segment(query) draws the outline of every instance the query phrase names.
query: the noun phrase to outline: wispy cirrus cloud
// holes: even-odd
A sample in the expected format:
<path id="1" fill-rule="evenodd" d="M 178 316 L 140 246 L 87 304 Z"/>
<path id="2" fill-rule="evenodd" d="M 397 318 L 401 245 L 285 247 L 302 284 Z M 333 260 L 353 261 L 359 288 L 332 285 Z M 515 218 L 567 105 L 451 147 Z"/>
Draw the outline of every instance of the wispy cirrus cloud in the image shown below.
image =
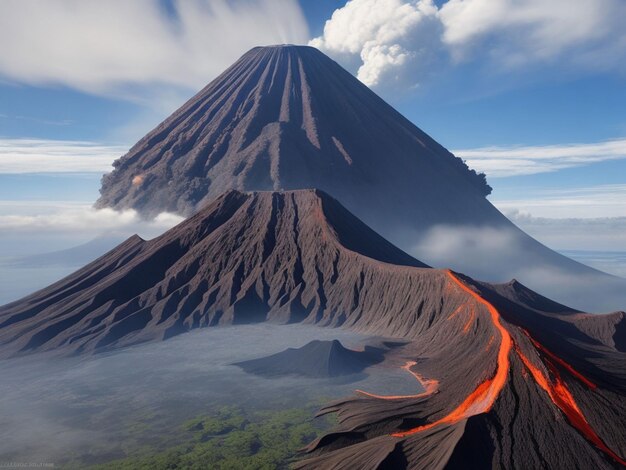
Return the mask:
<path id="1" fill-rule="evenodd" d="M 536 174 L 556 171 L 567 168 L 587 165 L 608 160 L 626 159 L 626 139 L 616 139 L 603 142 L 539 146 L 486 147 L 471 149 L 462 149 L 452 151 L 455 155 L 466 160 L 470 167 L 485 173 L 490 177 L 501 177 Z"/>
<path id="2" fill-rule="evenodd" d="M 504 213 L 518 218 L 525 214 L 535 217 L 567 219 L 568 218 L 580 219 L 603 218 L 626 217 L 626 184 L 608 184 L 587 187 L 544 189 L 533 190 L 531 194 L 527 197 L 511 199 L 500 199 L 494 198 L 492 202 Z"/>
<path id="3" fill-rule="evenodd" d="M 541 146 L 484 147 L 482 148 L 453 150 L 454 154 L 466 160 L 470 167 L 485 173 L 491 178 L 534 174 L 552 172 L 567 168 L 586 165 L 609 160 L 626 159 L 626 139 L 615 139 L 606 142 Z M 83 141 L 73 141 L 34 139 L 0 139 L 0 174 L 33 173 L 65 173 L 88 172 L 103 173 L 111 170 L 111 164 L 128 150 L 127 146 L 105 144 Z"/>
<path id="4" fill-rule="evenodd" d="M 303 43 L 309 39 L 308 27 L 297 0 L 175 0 L 171 3 L 158 0 L 113 0 L 105 2 L 98 0 L 3 0 L 0 4 L 0 79 L 31 84 L 59 84 L 94 93 L 105 94 L 112 93 L 129 97 L 136 95 L 138 87 L 149 85 L 179 86 L 196 89 L 206 84 L 239 56 L 253 46 L 288 42 Z"/>
<path id="5" fill-rule="evenodd" d="M 105 173 L 112 170 L 112 162 L 128 150 L 125 146 L 105 145 L 91 142 L 31 139 L 0 139 L 0 174 L 55 173 Z"/>

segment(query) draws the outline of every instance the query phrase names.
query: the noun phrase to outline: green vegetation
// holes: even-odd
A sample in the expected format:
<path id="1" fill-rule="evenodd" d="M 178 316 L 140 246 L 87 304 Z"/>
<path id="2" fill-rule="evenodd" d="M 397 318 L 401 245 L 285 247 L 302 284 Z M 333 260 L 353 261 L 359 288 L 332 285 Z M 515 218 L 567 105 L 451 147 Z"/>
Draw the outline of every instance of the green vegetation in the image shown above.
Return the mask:
<path id="1" fill-rule="evenodd" d="M 314 407 L 310 407 L 277 411 L 263 411 L 247 412 L 237 407 L 230 406 L 221 408 L 212 414 L 198 417 L 184 423 L 181 432 L 187 441 L 183 444 L 146 454 L 145 450 L 139 455 L 132 455 L 127 458 L 89 467 L 100 470 L 119 470 L 224 469 L 266 469 L 287 468 L 299 450 L 315 438 L 329 423 L 323 419 L 313 420 Z"/>

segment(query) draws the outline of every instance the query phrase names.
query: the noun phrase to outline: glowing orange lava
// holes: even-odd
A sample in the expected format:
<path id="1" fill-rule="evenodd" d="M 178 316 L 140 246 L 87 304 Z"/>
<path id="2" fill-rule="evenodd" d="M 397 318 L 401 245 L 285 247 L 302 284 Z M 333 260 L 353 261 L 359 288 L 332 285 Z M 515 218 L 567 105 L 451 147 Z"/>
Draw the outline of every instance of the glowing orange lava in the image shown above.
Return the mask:
<path id="1" fill-rule="evenodd" d="M 424 391 L 418 394 L 412 395 L 379 395 L 363 391 L 364 390 L 356 390 L 357 393 L 370 397 L 387 400 L 417 398 L 434 393 L 438 385 L 438 380 L 425 379 L 418 374 L 411 370 L 411 367 L 417 364 L 415 361 L 410 361 L 401 367 L 415 377 L 417 381 L 421 384 L 424 389 Z"/>
<path id="2" fill-rule="evenodd" d="M 550 351 L 532 337 L 528 331 L 524 329 L 521 329 L 527 337 L 528 337 L 535 347 L 547 356 L 552 360 L 557 363 L 589 388 L 593 390 L 597 389 L 597 385 L 592 382 L 573 368 L 573 367 Z"/>
<path id="3" fill-rule="evenodd" d="M 395 437 L 406 437 L 442 424 L 452 424 L 475 415 L 487 412 L 491 409 L 506 382 L 510 368 L 509 355 L 513 347 L 526 368 L 521 370 L 525 378 L 530 374 L 539 387 L 545 391 L 553 403 L 561 410 L 572 426 L 599 449 L 621 465 L 626 466 L 626 461 L 610 449 L 601 439 L 588 422 L 560 374 L 556 365 L 557 364 L 593 391 L 597 388 L 595 384 L 578 372 L 565 361 L 557 356 L 533 338 L 528 331 L 520 328 L 529 339 L 538 352 L 545 357 L 545 363 L 551 377 L 545 374 L 528 359 L 514 343 L 509 333 L 501 323 L 499 313 L 494 306 L 465 284 L 450 271 L 446 272 L 455 285 L 471 296 L 476 301 L 486 307 L 494 326 L 500 333 L 501 338 L 495 374 L 480 384 L 460 405 L 447 415 L 433 422 L 404 431 L 390 434 Z M 420 397 L 431 392 L 429 386 L 437 388 L 437 380 L 425 381 L 410 369 L 416 362 L 408 362 L 403 367 L 425 386 L 426 392 L 417 395 L 397 396 L 380 396 L 361 391 L 357 391 L 370 397 L 385 399 L 410 398 Z M 463 328 L 465 333 L 476 316 L 476 309 L 472 307 L 469 320 Z M 465 302 L 450 315 L 448 320 L 458 314 L 462 308 L 469 307 L 469 302 Z M 484 351 L 488 351 L 494 341 L 494 335 L 492 335 Z"/>
<path id="4" fill-rule="evenodd" d="M 392 434 L 395 437 L 405 437 L 442 424 L 450 424 L 490 410 L 507 380 L 509 369 L 509 355 L 512 345 L 512 340 L 508 332 L 501 324 L 499 312 L 487 301 L 474 291 L 460 281 L 452 272 L 448 270 L 448 275 L 457 286 L 470 295 L 478 302 L 487 308 L 494 325 L 501 335 L 500 348 L 498 354 L 496 371 L 493 377 L 484 381 L 455 409 L 450 413 L 437 421 L 408 430 Z"/>
<path id="5" fill-rule="evenodd" d="M 552 401 L 565 415 L 570 422 L 583 436 L 597 447 L 622 465 L 626 466 L 626 461 L 612 451 L 595 432 L 589 424 L 582 413 L 569 389 L 561 377 L 557 369 L 551 361 L 547 360 L 547 366 L 555 381 L 552 381 L 538 368 L 516 347 L 516 352 L 540 388 L 546 391 Z M 566 369 L 570 372 L 570 366 Z"/>
<path id="6" fill-rule="evenodd" d="M 467 303 L 462 303 L 464 304 L 459 305 L 452 314 L 449 315 L 448 320 L 452 319 L 454 317 L 465 307 Z"/>

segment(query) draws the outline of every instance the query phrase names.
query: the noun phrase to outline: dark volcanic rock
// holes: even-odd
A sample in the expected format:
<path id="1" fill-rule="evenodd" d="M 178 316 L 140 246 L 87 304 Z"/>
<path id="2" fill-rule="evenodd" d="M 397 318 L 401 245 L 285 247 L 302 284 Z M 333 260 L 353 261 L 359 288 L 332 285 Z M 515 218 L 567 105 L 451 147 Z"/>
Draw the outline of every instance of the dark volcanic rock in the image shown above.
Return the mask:
<path id="1" fill-rule="evenodd" d="M 337 412 L 339 427 L 310 445 L 299 466 L 307 468 L 578 468 L 611 469 L 623 465 L 626 454 L 626 362 L 623 312 L 596 316 L 572 310 L 531 291 L 517 281 L 492 286 L 450 271 L 431 269 L 384 240 L 326 194 L 315 190 L 288 192 L 226 193 L 191 218 L 150 242 L 134 237 L 79 271 L 34 295 L 0 308 L 0 352 L 4 357 L 37 351 L 92 352 L 167 337 L 198 327 L 263 321 L 312 323 L 324 326 L 341 326 L 403 340 L 394 351 L 394 361 L 411 377 L 421 382 L 425 391 L 413 395 L 379 396 L 366 390 L 328 406 L 323 412 Z"/>
<path id="2" fill-rule="evenodd" d="M 622 468 L 626 463 L 626 430 L 622 424 L 626 416 L 626 355 L 616 349 L 608 325 L 615 324 L 617 315 L 591 315 L 573 311 L 525 288 L 516 282 L 500 285 L 478 283 L 458 274 L 450 273 L 450 293 L 458 289 L 470 295 L 455 310 L 426 326 L 407 354 L 408 371 L 437 382 L 429 392 L 413 396 L 380 396 L 367 394 L 341 400 L 323 409 L 322 413 L 337 413 L 340 423 L 337 429 L 309 446 L 307 457 L 297 464 L 296 468 L 445 468 L 450 469 L 603 468 Z M 454 320 L 461 318 L 467 323 L 453 325 Z"/>
<path id="3" fill-rule="evenodd" d="M 497 215 L 484 197 L 490 190 L 484 179 L 407 120 L 349 73 L 317 49 L 303 46 L 255 47 L 142 139 L 124 156 L 114 163 L 115 170 L 103 179 L 98 207 L 133 208 L 149 216 L 166 211 L 189 215 L 230 188 L 248 191 L 317 188 L 328 192 L 362 217 L 368 215 L 419 218 L 421 224 L 465 220 L 474 223 Z"/>
<path id="4" fill-rule="evenodd" d="M 395 314 L 414 315 L 413 306 L 406 306 L 406 297 L 429 288 L 429 282 L 416 286 L 422 276 L 432 277 L 431 270 L 418 269 L 411 275 L 404 275 L 409 267 L 422 268 L 426 266 L 392 245 L 362 223 L 328 195 L 315 190 L 277 193 L 266 192 L 254 193 L 228 192 L 197 214 L 155 239 L 147 242 L 135 236 L 84 268 L 51 286 L 23 299 L 0 308 L 0 354 L 64 348 L 70 351 L 87 351 L 169 337 L 196 327 L 267 321 L 283 323 L 304 321 L 324 325 L 354 325 L 384 334 L 403 336 L 409 334 L 410 324 L 393 324 L 379 313 L 389 307 Z M 394 299 L 383 295 L 385 286 L 374 287 L 379 278 L 389 284 L 400 283 L 405 286 Z"/>
<path id="5" fill-rule="evenodd" d="M 326 341 L 315 340 L 297 349 L 291 348 L 270 356 L 246 361 L 235 364 L 247 372 L 268 377 L 287 375 L 300 375 L 310 377 L 334 377 L 359 373 L 368 367 L 383 360 L 382 351 L 369 348 L 363 351 L 355 351 L 345 348 L 338 340 Z"/>

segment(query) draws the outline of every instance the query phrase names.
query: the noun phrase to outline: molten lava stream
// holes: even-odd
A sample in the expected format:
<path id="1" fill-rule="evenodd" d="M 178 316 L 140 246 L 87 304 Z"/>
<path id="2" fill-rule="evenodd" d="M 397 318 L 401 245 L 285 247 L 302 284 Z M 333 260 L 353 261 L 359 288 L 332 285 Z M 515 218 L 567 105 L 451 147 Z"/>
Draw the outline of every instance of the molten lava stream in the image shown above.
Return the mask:
<path id="1" fill-rule="evenodd" d="M 356 392 L 365 396 L 374 398 L 387 400 L 400 399 L 420 398 L 421 397 L 433 393 L 436 389 L 438 385 L 438 380 L 424 379 L 418 374 L 412 371 L 410 368 L 418 363 L 409 360 L 402 368 L 411 374 L 421 384 L 424 389 L 424 391 L 418 394 L 410 395 L 379 395 L 367 392 L 357 389 Z"/>
<path id="2" fill-rule="evenodd" d="M 528 331 L 524 329 L 521 329 L 524 333 L 538 350 L 545 354 L 550 359 L 557 363 L 589 388 L 593 390 L 597 389 L 597 385 L 592 382 L 584 376 L 577 371 L 570 365 L 565 361 L 557 356 L 532 337 Z"/>
<path id="3" fill-rule="evenodd" d="M 585 438 L 591 442 L 598 448 L 625 467 L 626 461 L 619 456 L 608 447 L 596 433 L 583 415 L 572 394 L 563 380 L 560 375 L 557 368 L 551 360 L 546 361 L 548 370 L 554 378 L 554 383 L 538 368 L 516 347 L 516 352 L 532 376 L 539 387 L 546 391 L 551 400 L 564 414 L 570 422 Z M 573 371 L 573 368 L 561 360 L 557 358 L 556 362 L 561 365 L 566 364 L 564 367 L 569 371 Z M 538 348 L 542 353 L 548 351 L 531 338 L 531 340 Z M 591 384 L 591 388 L 596 388 L 596 385 L 583 378 L 583 382 L 587 385 Z M 582 378 L 580 374 L 574 371 L 577 378 Z M 548 356 L 556 358 L 552 353 L 548 352 Z"/>
<path id="4" fill-rule="evenodd" d="M 509 370 L 509 354 L 512 347 L 512 340 L 508 332 L 501 324 L 499 312 L 487 301 L 474 291 L 460 281 L 452 272 L 448 270 L 447 274 L 457 286 L 470 295 L 478 302 L 487 308 L 494 326 L 500 333 L 501 339 L 497 359 L 496 373 L 493 377 L 484 381 L 455 409 L 447 415 L 434 422 L 405 431 L 393 433 L 393 437 L 405 437 L 432 428 L 441 424 L 451 424 L 474 415 L 486 412 L 491 409 L 496 399 L 506 382 Z"/>

